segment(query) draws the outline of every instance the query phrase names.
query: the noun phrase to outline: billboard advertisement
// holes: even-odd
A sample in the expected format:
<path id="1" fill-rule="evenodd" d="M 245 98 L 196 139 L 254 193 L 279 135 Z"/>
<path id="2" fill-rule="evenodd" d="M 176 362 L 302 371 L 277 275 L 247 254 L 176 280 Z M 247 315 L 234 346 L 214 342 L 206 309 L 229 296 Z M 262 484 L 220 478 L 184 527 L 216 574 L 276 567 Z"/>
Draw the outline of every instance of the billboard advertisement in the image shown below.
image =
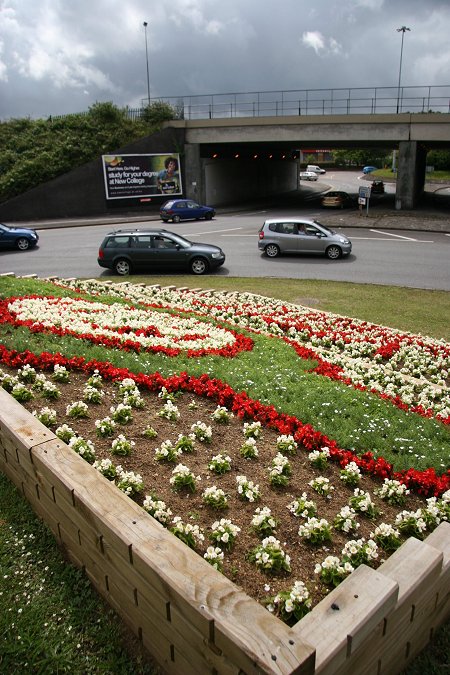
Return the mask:
<path id="1" fill-rule="evenodd" d="M 180 159 L 178 153 L 164 154 L 141 154 L 103 155 L 102 159 L 105 187 L 106 199 L 146 198 L 161 195 L 182 195 L 182 189 L 180 169 Z"/>

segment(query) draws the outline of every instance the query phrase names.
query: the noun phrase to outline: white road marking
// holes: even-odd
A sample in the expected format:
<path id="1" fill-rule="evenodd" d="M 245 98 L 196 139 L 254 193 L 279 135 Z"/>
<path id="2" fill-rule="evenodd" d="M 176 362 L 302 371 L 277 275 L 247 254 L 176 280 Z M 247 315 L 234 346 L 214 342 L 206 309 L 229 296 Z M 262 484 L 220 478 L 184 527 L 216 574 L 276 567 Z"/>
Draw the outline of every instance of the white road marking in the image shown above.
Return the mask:
<path id="1" fill-rule="evenodd" d="M 417 241 L 417 239 L 410 237 L 404 236 L 397 234 L 386 232 L 380 231 L 375 229 L 371 229 L 370 231 L 378 234 L 382 234 L 387 236 L 390 237 L 395 237 L 406 240 L 413 241 Z"/>
<path id="2" fill-rule="evenodd" d="M 434 240 L 423 240 L 413 239 L 407 238 L 400 240 L 393 240 L 389 238 L 385 238 L 379 237 L 376 238 L 372 237 L 362 237 L 348 236 L 352 241 L 357 240 L 368 240 L 376 242 L 388 241 L 392 243 L 405 243 L 405 239 L 407 242 L 420 244 L 425 243 L 434 243 Z"/>
<path id="3" fill-rule="evenodd" d="M 189 237 L 190 236 L 194 235 L 195 236 L 207 234 L 212 234 L 225 232 L 237 230 L 241 230 L 242 228 L 243 227 L 240 227 L 236 228 L 230 228 L 222 230 L 210 230 L 206 231 L 196 232 L 189 233 Z M 178 233 L 182 236 L 184 235 L 180 233 Z"/>

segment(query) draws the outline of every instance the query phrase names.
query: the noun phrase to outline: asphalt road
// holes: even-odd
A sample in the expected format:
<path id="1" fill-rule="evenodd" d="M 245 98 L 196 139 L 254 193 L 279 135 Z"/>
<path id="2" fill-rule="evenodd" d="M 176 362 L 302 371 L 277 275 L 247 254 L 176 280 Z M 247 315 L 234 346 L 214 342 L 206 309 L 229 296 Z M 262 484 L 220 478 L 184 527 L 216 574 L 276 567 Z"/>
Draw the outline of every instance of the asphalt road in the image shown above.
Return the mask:
<path id="1" fill-rule="evenodd" d="M 328 172 L 315 183 L 301 181 L 299 193 L 294 193 L 292 200 L 281 198 L 276 205 L 235 212 L 220 210 L 213 221 L 196 221 L 165 225 L 166 229 L 177 232 L 191 239 L 220 246 L 226 253 L 226 264 L 211 276 L 219 276 L 315 279 L 389 285 L 450 291 L 450 229 L 446 206 L 437 219 L 422 212 L 403 213 L 394 211 L 395 184 L 386 184 L 386 194 L 371 200 L 370 217 L 360 217 L 357 211 L 323 210 L 319 204 L 319 194 L 329 189 L 339 189 L 355 194 L 365 178 L 358 172 Z M 65 220 L 59 222 L 23 225 L 36 227 L 40 236 L 39 246 L 33 250 L 0 252 L 0 273 L 12 272 L 18 276 L 26 275 L 92 278 L 96 277 L 121 279 L 109 271 L 100 268 L 97 263 L 98 248 L 106 232 L 132 224 L 124 217 L 123 222 L 106 223 L 100 220 L 81 221 Z M 281 214 L 318 219 L 331 227 L 348 235 L 353 244 L 352 255 L 336 261 L 314 256 L 285 256 L 275 259 L 268 259 L 257 249 L 258 231 L 265 219 Z M 134 226 L 143 229 L 146 224 L 160 227 L 164 226 L 156 215 L 145 221 L 133 222 Z M 440 191 L 450 191 L 444 187 Z"/>
<path id="2" fill-rule="evenodd" d="M 219 245 L 226 253 L 226 264 L 212 275 L 220 276 L 318 279 L 399 286 L 450 291 L 450 234 L 443 232 L 384 230 L 377 227 L 345 228 L 345 213 L 341 212 L 342 227 L 333 227 L 349 236 L 353 244 L 352 255 L 337 261 L 331 261 L 324 257 L 308 256 L 285 256 L 275 259 L 268 259 L 257 250 L 258 231 L 264 220 L 275 213 L 267 209 L 237 214 L 222 215 L 209 222 L 199 221 L 166 225 L 167 229 L 178 232 L 192 240 Z M 103 224 L 94 226 L 72 227 L 39 230 L 40 240 L 38 248 L 26 252 L 12 251 L 0 252 L 0 273 L 12 272 L 18 276 L 35 274 L 39 277 L 51 276 L 92 278 L 103 277 L 119 278 L 111 272 L 100 268 L 97 263 L 97 252 L 104 235 L 113 229 L 120 229 L 120 225 Z M 322 211 L 301 212 L 303 217 L 315 217 L 327 224 L 327 218 Z M 143 229 L 144 223 L 137 225 Z"/>

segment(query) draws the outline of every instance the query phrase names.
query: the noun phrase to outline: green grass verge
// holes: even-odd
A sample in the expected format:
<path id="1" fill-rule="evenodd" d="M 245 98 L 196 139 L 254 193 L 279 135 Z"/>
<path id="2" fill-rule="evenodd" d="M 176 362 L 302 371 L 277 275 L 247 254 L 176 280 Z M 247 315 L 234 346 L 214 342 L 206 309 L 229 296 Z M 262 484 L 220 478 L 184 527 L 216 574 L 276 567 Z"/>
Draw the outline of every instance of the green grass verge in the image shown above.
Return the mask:
<path id="1" fill-rule="evenodd" d="M 78 674 L 119 673 L 125 675 L 151 675 L 157 672 L 141 654 L 137 641 L 125 632 L 122 622 L 95 592 L 84 574 L 66 562 L 56 545 L 53 535 L 34 515 L 28 504 L 4 475 L 0 473 L 0 673 L 31 673 L 36 674 L 65 673 Z"/>

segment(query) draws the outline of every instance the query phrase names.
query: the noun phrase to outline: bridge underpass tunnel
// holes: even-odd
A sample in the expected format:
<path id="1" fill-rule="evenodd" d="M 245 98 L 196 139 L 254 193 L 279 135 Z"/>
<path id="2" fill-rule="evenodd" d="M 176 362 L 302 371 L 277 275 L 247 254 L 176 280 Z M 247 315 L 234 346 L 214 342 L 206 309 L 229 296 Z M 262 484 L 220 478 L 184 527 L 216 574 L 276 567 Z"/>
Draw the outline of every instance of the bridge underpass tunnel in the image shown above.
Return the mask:
<path id="1" fill-rule="evenodd" d="M 185 186 L 187 196 L 207 204 L 218 206 L 281 194 L 298 189 L 299 151 L 290 147 L 249 144 L 242 145 L 231 144 L 214 146 L 195 144 L 185 144 Z"/>

